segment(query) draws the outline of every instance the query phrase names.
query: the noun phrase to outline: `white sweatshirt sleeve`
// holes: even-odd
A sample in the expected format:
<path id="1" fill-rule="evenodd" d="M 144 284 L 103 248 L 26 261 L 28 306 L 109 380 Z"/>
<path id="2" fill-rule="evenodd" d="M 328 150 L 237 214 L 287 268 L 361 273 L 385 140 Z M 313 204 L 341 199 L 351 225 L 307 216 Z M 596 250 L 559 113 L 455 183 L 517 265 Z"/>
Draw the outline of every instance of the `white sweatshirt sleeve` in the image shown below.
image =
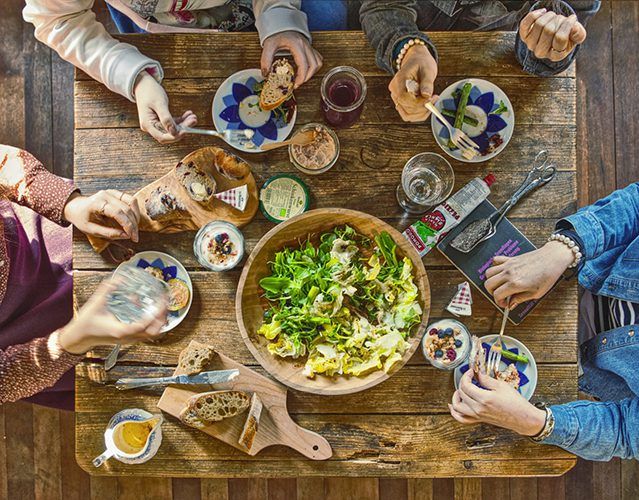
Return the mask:
<path id="1" fill-rule="evenodd" d="M 137 76 L 142 70 L 149 69 L 151 73 L 160 83 L 163 77 L 162 68 L 158 62 L 141 54 L 137 48 L 114 39 L 97 20 L 92 10 L 94 0 L 26 0 L 26 6 L 23 11 L 24 20 L 34 25 L 36 38 L 53 49 L 64 59 L 105 85 L 111 90 L 133 101 L 133 87 Z"/>
<path id="2" fill-rule="evenodd" d="M 261 43 L 270 36 L 285 31 L 295 31 L 302 34 L 311 40 L 311 34 L 308 28 L 307 16 L 301 9 L 301 0 L 253 0 L 253 8 L 256 20 L 256 25 Z"/>

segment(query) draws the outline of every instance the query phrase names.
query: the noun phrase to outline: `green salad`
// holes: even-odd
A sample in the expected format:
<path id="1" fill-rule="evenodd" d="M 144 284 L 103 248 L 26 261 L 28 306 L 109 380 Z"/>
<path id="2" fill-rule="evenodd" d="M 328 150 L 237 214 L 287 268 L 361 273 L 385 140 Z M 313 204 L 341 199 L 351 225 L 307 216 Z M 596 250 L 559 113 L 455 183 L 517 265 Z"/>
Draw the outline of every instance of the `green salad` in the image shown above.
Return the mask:
<path id="1" fill-rule="evenodd" d="M 422 310 L 418 300 L 419 291 L 413 279 L 413 265 L 409 258 L 398 259 L 397 245 L 387 232 L 380 233 L 373 241 L 348 226 L 342 226 L 321 235 L 318 244 L 313 244 L 309 239 L 297 248 L 286 248 L 276 254 L 270 265 L 271 275 L 259 281 L 269 305 L 264 314 L 264 322 L 257 332 L 270 341 L 267 349 L 275 356 L 297 358 L 307 357 L 304 369 L 305 376 L 312 378 L 318 373 L 328 375 L 363 375 L 380 368 L 387 372 L 400 360 L 410 345 L 407 341 L 413 326 L 420 322 Z"/>

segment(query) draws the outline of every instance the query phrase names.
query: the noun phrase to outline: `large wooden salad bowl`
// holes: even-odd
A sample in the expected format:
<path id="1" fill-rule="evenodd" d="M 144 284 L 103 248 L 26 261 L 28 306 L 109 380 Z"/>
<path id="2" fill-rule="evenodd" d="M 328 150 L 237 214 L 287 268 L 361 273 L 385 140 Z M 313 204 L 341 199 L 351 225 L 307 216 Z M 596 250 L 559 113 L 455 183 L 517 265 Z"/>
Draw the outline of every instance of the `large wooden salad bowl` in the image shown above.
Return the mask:
<path id="1" fill-rule="evenodd" d="M 271 375 L 284 384 L 296 390 L 325 395 L 337 395 L 358 392 L 383 382 L 406 363 L 418 347 L 427 324 L 430 307 L 430 289 L 425 269 L 419 255 L 399 232 L 384 222 L 368 214 L 346 209 L 328 208 L 310 211 L 278 225 L 262 237 L 245 264 L 236 295 L 236 313 L 240 331 L 247 346 L 256 359 Z M 259 281 L 270 274 L 269 263 L 277 252 L 288 246 L 298 246 L 300 241 L 305 241 L 310 235 L 311 241 L 320 234 L 346 224 L 360 233 L 371 238 L 386 230 L 397 244 L 400 258 L 406 256 L 412 260 L 414 281 L 419 290 L 419 301 L 423 311 L 420 324 L 414 327 L 409 341 L 410 347 L 388 373 L 378 370 L 362 376 L 331 376 L 316 375 L 312 380 L 302 373 L 305 359 L 280 358 L 271 354 L 267 348 L 269 341 L 256 333 L 263 322 L 264 305 L 263 292 L 259 285 Z"/>

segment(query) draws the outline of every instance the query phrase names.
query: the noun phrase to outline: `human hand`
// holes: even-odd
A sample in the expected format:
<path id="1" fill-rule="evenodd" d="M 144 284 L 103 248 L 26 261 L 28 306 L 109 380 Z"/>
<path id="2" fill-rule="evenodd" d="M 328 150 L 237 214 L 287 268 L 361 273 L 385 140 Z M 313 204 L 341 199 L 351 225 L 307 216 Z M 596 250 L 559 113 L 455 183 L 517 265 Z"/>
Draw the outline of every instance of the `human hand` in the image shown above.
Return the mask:
<path id="1" fill-rule="evenodd" d="M 545 9 L 538 9 L 527 14 L 520 23 L 520 38 L 538 59 L 548 59 L 554 62 L 563 60 L 572 52 L 576 45 L 583 43 L 586 38 L 587 32 L 583 25 L 578 22 L 576 14 L 567 17 Z"/>
<path id="2" fill-rule="evenodd" d="M 402 119 L 407 122 L 421 122 L 426 120 L 431 112 L 424 107 L 427 102 L 435 102 L 437 97 L 434 93 L 434 83 L 438 70 L 437 63 L 427 47 L 420 45 L 414 45 L 407 52 L 402 61 L 400 70 L 395 74 L 388 87 L 395 106 Z M 412 92 L 406 87 L 409 81 L 417 82 L 419 87 L 417 92 Z"/>
<path id="3" fill-rule="evenodd" d="M 77 315 L 68 325 L 64 327 L 59 335 L 59 343 L 64 350 L 73 354 L 82 354 L 99 345 L 112 344 L 130 344 L 138 342 L 157 339 L 160 335 L 160 331 L 166 321 L 167 313 L 167 302 L 162 302 L 156 315 L 144 319 L 138 322 L 129 324 L 119 321 L 106 307 L 108 295 L 117 287 L 117 281 L 110 279 L 103 281 L 93 295 L 80 310 Z"/>
<path id="4" fill-rule="evenodd" d="M 168 97 L 162 86 L 146 71 L 142 71 L 138 76 L 134 87 L 134 91 L 141 130 L 146 132 L 162 144 L 166 144 L 178 141 L 186 134 L 177 128 L 179 124 L 192 128 L 197 122 L 197 117 L 191 110 L 187 111 L 180 117 L 176 119 L 170 114 Z"/>
<path id="5" fill-rule="evenodd" d="M 76 192 L 69 197 L 63 211 L 64 219 L 72 224 L 81 231 L 88 235 L 112 240 L 121 239 L 131 239 L 134 243 L 139 241 L 138 227 L 140 212 L 137 202 L 131 195 L 115 190 L 104 190 L 90 196 L 83 196 Z"/>
<path id="6" fill-rule="evenodd" d="M 458 421 L 465 424 L 485 423 L 512 430 L 521 435 L 534 436 L 540 433 L 545 424 L 546 412 L 534 406 L 528 401 L 516 390 L 505 382 L 497 380 L 483 373 L 478 374 L 478 379 L 483 389 L 472 384 L 474 374 L 473 370 L 468 370 L 461 378 L 459 388 L 453 395 L 452 404 L 448 405 L 451 415 Z"/>
<path id="7" fill-rule="evenodd" d="M 557 241 L 550 241 L 540 248 L 514 257 L 496 256 L 493 260 L 493 264 L 486 272 L 487 279 L 484 284 L 487 291 L 494 296 L 497 306 L 505 307 L 510 296 L 509 304 L 511 309 L 523 302 L 533 299 L 539 299 L 545 295 L 574 261 L 574 254 L 566 245 Z"/>
<path id="8" fill-rule="evenodd" d="M 279 50 L 286 49 L 290 51 L 297 67 L 294 85 L 296 89 L 311 78 L 321 67 L 323 63 L 323 58 L 320 53 L 313 48 L 310 42 L 305 36 L 298 32 L 294 31 L 285 31 L 270 36 L 264 41 L 261 59 L 261 68 L 262 74 L 265 78 L 271 70 L 275 55 Z"/>

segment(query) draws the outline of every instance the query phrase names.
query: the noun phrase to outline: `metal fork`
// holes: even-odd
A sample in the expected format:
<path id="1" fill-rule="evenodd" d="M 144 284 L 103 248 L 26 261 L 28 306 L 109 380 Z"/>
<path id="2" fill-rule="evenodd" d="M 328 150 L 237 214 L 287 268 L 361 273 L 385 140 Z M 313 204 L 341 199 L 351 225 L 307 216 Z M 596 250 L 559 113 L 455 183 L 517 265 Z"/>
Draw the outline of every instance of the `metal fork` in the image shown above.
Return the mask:
<path id="1" fill-rule="evenodd" d="M 104 362 L 104 367 L 105 371 L 108 371 L 114 367 L 117 362 L 121 346 L 117 343 L 106 358 Z"/>
<path id="2" fill-rule="evenodd" d="M 188 133 L 211 136 L 220 138 L 232 146 L 237 145 L 244 146 L 250 143 L 252 144 L 251 140 L 255 132 L 251 129 L 235 130 L 228 129 L 222 132 L 219 132 L 215 130 L 202 129 L 189 127 L 188 126 L 178 125 L 178 130 Z"/>
<path id="3" fill-rule="evenodd" d="M 508 318 L 510 309 L 509 302 L 504 310 L 501 328 L 499 335 L 495 342 L 492 345 L 490 350 L 486 368 L 487 375 L 496 376 L 501 362 L 503 345 L 502 338 Z"/>
<path id="4" fill-rule="evenodd" d="M 479 154 L 479 146 L 460 129 L 451 126 L 443 115 L 431 102 L 426 102 L 425 107 L 433 113 L 443 124 L 448 130 L 450 135 L 450 139 L 456 147 L 460 149 L 464 158 L 471 160 Z"/>

